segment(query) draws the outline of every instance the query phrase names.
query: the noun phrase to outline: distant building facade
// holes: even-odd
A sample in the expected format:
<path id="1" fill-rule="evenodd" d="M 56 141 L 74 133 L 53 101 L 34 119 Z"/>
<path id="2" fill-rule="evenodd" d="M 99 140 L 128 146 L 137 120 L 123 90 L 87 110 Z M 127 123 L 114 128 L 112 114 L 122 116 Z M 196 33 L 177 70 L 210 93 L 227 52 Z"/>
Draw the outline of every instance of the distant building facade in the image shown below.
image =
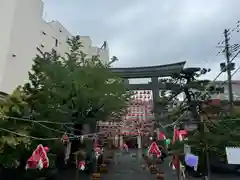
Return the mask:
<path id="1" fill-rule="evenodd" d="M 234 101 L 240 101 L 240 80 L 232 80 L 232 84 L 233 94 Z M 227 100 L 229 99 L 228 92 L 229 92 L 228 89 L 228 85 L 227 81 L 225 84 L 224 81 L 217 81 L 216 84 L 218 84 L 222 86 L 223 88 L 224 86 L 224 93 L 220 93 L 219 96 L 221 100 Z"/>
<path id="2" fill-rule="evenodd" d="M 1 0 L 0 9 L 0 21 L 1 25 L 0 40 L 0 90 L 7 93 L 11 93 L 17 86 L 27 82 L 28 80 L 28 72 L 32 65 L 32 60 L 39 51 L 46 52 L 50 52 L 54 49 L 57 53 L 62 54 L 68 51 L 68 46 L 66 42 L 71 35 L 58 21 L 47 22 L 42 19 L 44 3 L 40 0 Z M 109 53 L 106 41 L 102 48 L 92 46 L 92 42 L 89 36 L 81 36 L 81 40 L 83 44 L 82 51 L 90 56 L 98 55 L 103 62 L 109 62 Z"/>

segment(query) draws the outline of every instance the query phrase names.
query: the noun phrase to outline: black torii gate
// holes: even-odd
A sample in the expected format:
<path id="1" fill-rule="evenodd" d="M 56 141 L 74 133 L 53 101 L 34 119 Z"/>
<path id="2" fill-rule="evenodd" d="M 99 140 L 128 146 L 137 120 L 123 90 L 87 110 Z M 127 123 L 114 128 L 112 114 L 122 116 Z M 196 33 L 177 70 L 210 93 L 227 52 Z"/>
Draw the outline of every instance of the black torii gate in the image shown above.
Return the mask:
<path id="1" fill-rule="evenodd" d="M 158 81 L 159 76 L 160 77 L 167 77 L 180 73 L 183 69 L 186 62 L 187 61 L 182 61 L 184 62 L 181 62 L 169 64 L 154 66 L 137 67 L 121 68 L 111 68 L 111 71 L 115 74 L 124 79 L 139 78 L 151 78 L 151 83 L 147 84 L 129 84 L 126 80 L 126 84 L 129 90 L 152 90 L 153 94 L 153 102 L 155 103 L 159 95 L 159 90 L 170 90 L 175 88 L 174 84 L 168 83 L 164 83 L 164 84 Z"/>

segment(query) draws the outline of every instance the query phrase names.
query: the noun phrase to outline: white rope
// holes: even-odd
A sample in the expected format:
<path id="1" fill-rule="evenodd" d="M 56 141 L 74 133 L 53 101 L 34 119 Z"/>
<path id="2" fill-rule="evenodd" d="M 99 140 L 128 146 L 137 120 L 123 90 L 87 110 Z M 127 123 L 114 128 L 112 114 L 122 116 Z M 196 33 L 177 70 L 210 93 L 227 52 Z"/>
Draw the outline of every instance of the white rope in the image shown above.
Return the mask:
<path id="1" fill-rule="evenodd" d="M 9 116 L 1 115 L 1 117 L 6 118 L 10 118 L 16 120 L 24 121 L 28 122 L 39 123 L 54 124 L 63 125 L 73 125 L 73 123 L 69 122 L 60 122 L 46 121 L 41 121 L 43 120 L 39 121 L 33 120 L 25 118 L 13 117 Z"/>
<path id="2" fill-rule="evenodd" d="M 33 123 L 39 124 L 41 126 L 49 130 L 61 133 L 63 134 L 74 135 L 73 133 L 70 133 L 56 129 L 54 129 L 43 124 L 44 123 L 60 125 L 65 125 L 66 128 L 81 132 L 82 132 L 82 131 L 75 128 L 66 126 L 66 123 L 62 123 L 49 121 L 37 121 L 29 119 L 23 118 L 14 117 L 10 116 L 1 115 L 1 118 L 11 119 L 16 120 L 28 122 Z"/>
<path id="3" fill-rule="evenodd" d="M 32 139 L 45 141 L 54 140 L 58 140 L 62 139 L 58 137 L 48 138 L 43 138 L 31 136 L 24 134 L 19 133 L 5 128 L 0 128 L 0 131 L 4 131 L 9 133 L 14 134 L 18 136 L 25 137 Z M 99 132 L 97 133 L 86 134 L 78 136 L 75 135 L 74 137 L 70 137 L 70 139 L 78 139 L 82 137 L 85 138 L 91 138 L 89 137 L 99 135 L 104 133 L 106 132 Z"/>
<path id="4" fill-rule="evenodd" d="M 40 123 L 45 123 L 63 125 L 71 125 L 74 123 L 66 122 L 61 122 L 43 121 L 38 121 L 22 118 L 13 117 L 7 116 L 1 116 L 4 118 L 10 118 L 16 120 L 24 121 L 34 123 L 36 123 L 47 129 L 61 133 L 66 133 L 66 132 L 51 128 Z M 56 140 L 61 138 L 42 138 L 31 136 L 26 135 L 15 132 L 4 128 L 0 128 L 1 131 L 3 131 L 11 133 L 16 135 L 33 139 L 38 140 Z M 164 128 L 176 125 L 185 114 L 182 114 L 177 120 L 172 123 L 166 125 L 162 125 L 160 122 L 159 125 L 163 128 Z M 207 93 L 207 90 L 211 84 L 213 84 L 223 72 L 222 70 L 214 79 L 209 85 L 208 83 L 208 85 L 204 91 L 204 93 Z M 89 134 L 81 135 L 84 137 L 94 136 L 98 134 L 102 134 L 106 132 L 107 131 L 101 131 L 103 132 Z M 74 135 L 74 138 L 79 138 L 82 136 L 77 136 L 71 133 L 67 133 L 70 135 Z M 236 74 L 236 72 L 240 70 L 240 66 L 232 75 L 232 76 Z M 237 55 L 233 57 L 231 61 L 233 61 L 234 57 L 235 59 Z M 240 120 L 240 119 L 231 119 L 234 120 Z M 222 121 L 226 121 L 224 120 L 219 120 Z M 230 120 L 225 120 L 228 121 Z M 148 124 L 143 124 L 146 125 Z M 73 129 L 75 128 L 70 128 Z M 225 82 L 226 84 L 226 81 Z"/>
<path id="5" fill-rule="evenodd" d="M 12 131 L 4 128 L 0 128 L 1 131 L 3 131 L 19 136 L 29 138 L 37 140 L 45 141 L 54 140 L 58 140 L 61 138 L 41 138 L 27 135 L 15 132 L 16 131 Z"/>

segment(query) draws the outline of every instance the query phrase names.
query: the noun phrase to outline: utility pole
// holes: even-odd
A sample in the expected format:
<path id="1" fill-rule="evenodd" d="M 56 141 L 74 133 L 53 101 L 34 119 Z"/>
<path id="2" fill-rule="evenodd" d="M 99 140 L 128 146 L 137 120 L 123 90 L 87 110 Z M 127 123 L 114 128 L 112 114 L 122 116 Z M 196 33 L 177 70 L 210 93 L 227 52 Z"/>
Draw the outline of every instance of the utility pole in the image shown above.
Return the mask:
<path id="1" fill-rule="evenodd" d="M 204 160 L 205 167 L 204 170 L 205 168 L 204 173 L 203 180 L 210 180 L 210 171 L 211 173 L 209 158 L 209 153 L 208 144 L 205 139 L 205 135 L 207 128 L 206 130 L 206 126 L 202 113 L 200 116 L 200 124 L 202 131 L 201 133 L 203 133 L 202 137 L 204 137 L 203 140 L 204 146 L 203 151 L 204 157 L 205 155 Z"/>
<path id="2" fill-rule="evenodd" d="M 233 97 L 232 82 L 231 72 L 232 68 L 231 64 L 232 64 L 230 60 L 229 44 L 229 30 L 225 29 L 224 32 L 225 46 L 226 62 L 226 68 L 228 79 L 228 91 L 229 91 L 228 93 L 229 97 L 230 111 L 232 111 L 233 107 Z"/>

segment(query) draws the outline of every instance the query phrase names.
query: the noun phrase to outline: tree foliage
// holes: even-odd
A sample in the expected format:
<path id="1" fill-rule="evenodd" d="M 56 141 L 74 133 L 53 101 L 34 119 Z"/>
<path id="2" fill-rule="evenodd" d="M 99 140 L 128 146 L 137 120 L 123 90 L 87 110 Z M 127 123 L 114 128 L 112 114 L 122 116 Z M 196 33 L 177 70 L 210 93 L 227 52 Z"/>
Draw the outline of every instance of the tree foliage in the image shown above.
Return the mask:
<path id="1" fill-rule="evenodd" d="M 210 71 L 206 69 L 194 68 L 187 68 L 180 73 L 175 75 L 171 78 L 162 80 L 163 83 L 173 84 L 174 89 L 172 89 L 167 97 L 165 96 L 162 101 L 160 100 L 161 106 L 171 106 L 175 99 L 179 94 L 183 94 L 185 98 L 179 105 L 174 108 L 172 112 L 168 113 L 167 114 L 168 123 L 175 122 L 182 114 L 186 113 L 185 117 L 180 119 L 176 124 L 178 128 L 183 128 L 185 124 L 193 123 L 197 125 L 197 129 L 196 129 L 189 133 L 188 140 L 182 143 L 175 144 L 171 147 L 173 150 L 183 152 L 183 145 L 184 143 L 188 144 L 192 147 L 192 151 L 202 157 L 206 150 L 210 153 L 210 157 L 225 160 L 225 146 L 239 146 L 239 141 L 238 143 L 240 132 L 240 121 L 230 120 L 234 118 L 239 118 L 239 112 L 229 115 L 226 108 L 222 108 L 222 105 L 218 105 L 208 104 L 212 94 L 221 93 L 222 88 L 216 86 L 207 80 L 203 80 L 199 79 L 202 75 Z M 213 120 L 212 117 L 208 117 L 209 111 L 215 116 Z M 200 122 L 200 117 L 204 115 L 203 122 Z M 202 105 L 208 102 L 207 108 Z M 203 123 L 205 126 L 205 130 L 203 130 Z M 208 149 L 206 149 L 206 144 L 208 145 Z M 159 119 L 160 121 L 163 119 Z"/>
<path id="2" fill-rule="evenodd" d="M 114 112 L 118 113 L 121 109 L 125 107 L 128 97 L 129 97 L 125 90 L 122 80 L 112 74 L 108 69 L 111 63 L 107 64 L 103 64 L 98 57 L 94 56 L 88 60 L 85 54 L 81 52 L 81 44 L 79 36 L 78 36 L 68 41 L 70 48 L 70 52 L 64 57 L 60 57 L 53 52 L 44 58 L 38 56 L 34 61 L 33 71 L 28 74 L 31 82 L 25 85 L 24 90 L 28 97 L 27 101 L 31 108 L 36 119 L 40 118 L 61 121 L 69 120 L 75 123 L 88 123 L 91 119 L 98 120 L 105 120 Z"/>
<path id="3" fill-rule="evenodd" d="M 4 116 L 27 118 L 29 121 L 20 121 L 16 119 L 9 118 L 1 120 L 1 127 L 28 136 L 32 136 L 40 138 L 48 138 L 57 137 L 61 138 L 63 132 L 74 133 L 65 126 L 53 123 L 40 124 L 35 121 L 67 122 L 75 124 L 86 124 L 91 125 L 93 131 L 97 121 L 103 121 L 108 120 L 112 115 L 117 117 L 124 112 L 131 92 L 126 91 L 122 80 L 114 75 L 109 69 L 110 65 L 117 59 L 115 58 L 109 63 L 105 64 L 100 61 L 98 56 L 89 57 L 81 51 L 82 47 L 80 36 L 76 36 L 68 40 L 69 50 L 65 55 L 61 56 L 53 52 L 37 55 L 34 59 L 32 68 L 29 72 L 29 82 L 18 88 L 6 100 L 3 104 L 2 112 Z M 2 132 L 1 136 L 3 140 L 1 146 L 1 156 L 7 158 L 0 158 L 1 164 L 8 165 L 14 159 L 18 160 L 21 155 L 19 151 L 15 151 L 20 141 L 21 137 L 12 134 L 8 132 Z M 25 137 L 22 150 L 33 150 L 37 143 L 47 144 L 52 152 L 56 143 L 53 141 L 41 141 Z M 12 149 L 11 151 L 3 148 L 6 144 L 7 137 L 12 137 L 17 143 L 8 144 Z M 30 147 L 25 147 L 27 143 Z"/>

